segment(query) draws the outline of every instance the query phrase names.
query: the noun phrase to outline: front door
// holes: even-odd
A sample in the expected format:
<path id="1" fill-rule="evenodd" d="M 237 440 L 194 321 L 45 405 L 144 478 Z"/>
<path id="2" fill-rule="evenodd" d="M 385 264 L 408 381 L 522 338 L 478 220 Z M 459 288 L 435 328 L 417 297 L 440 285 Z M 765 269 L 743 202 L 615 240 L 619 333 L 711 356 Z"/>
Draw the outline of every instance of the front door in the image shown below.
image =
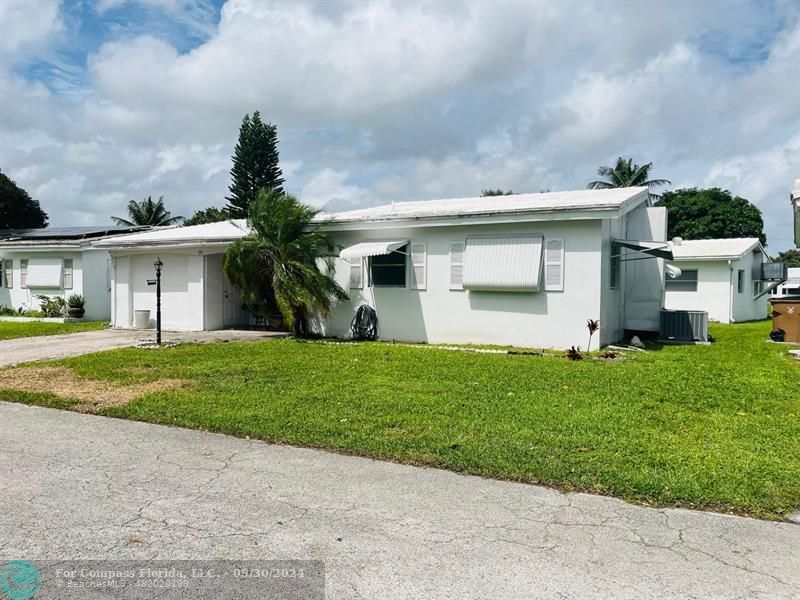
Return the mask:
<path id="1" fill-rule="evenodd" d="M 241 297 L 238 290 L 223 275 L 223 326 L 228 327 L 239 326 L 247 324 L 247 313 L 242 307 Z"/>

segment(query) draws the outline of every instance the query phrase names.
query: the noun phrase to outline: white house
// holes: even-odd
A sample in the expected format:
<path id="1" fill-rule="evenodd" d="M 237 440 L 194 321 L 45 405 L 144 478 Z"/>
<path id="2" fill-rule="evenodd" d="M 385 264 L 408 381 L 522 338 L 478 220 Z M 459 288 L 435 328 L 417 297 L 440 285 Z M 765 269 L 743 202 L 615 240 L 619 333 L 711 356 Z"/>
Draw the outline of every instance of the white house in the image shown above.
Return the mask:
<path id="1" fill-rule="evenodd" d="M 85 299 L 85 320 L 109 320 L 111 312 L 110 292 L 111 286 L 109 252 L 91 247 L 91 242 L 147 228 L 141 227 L 108 227 L 74 227 L 10 230 L 0 231 L 0 305 L 15 309 L 37 309 L 39 305 L 38 295 L 67 297 L 73 294 L 83 295 Z"/>
<path id="2" fill-rule="evenodd" d="M 679 277 L 666 280 L 665 304 L 667 309 L 708 311 L 710 320 L 726 323 L 765 319 L 767 315 L 769 284 L 762 275 L 762 264 L 771 262 L 759 240 L 755 238 L 698 240 L 681 240 L 677 238 L 670 243 L 674 257 L 671 263 L 682 271 Z"/>
<path id="3" fill-rule="evenodd" d="M 152 323 L 156 319 L 155 288 L 147 282 L 155 278 L 154 263 L 158 257 L 162 262 L 162 327 L 173 330 L 214 330 L 247 324 L 248 316 L 242 309 L 239 294 L 223 275 L 223 253 L 231 242 L 246 235 L 248 231 L 245 221 L 237 220 L 195 226 L 162 228 L 95 242 L 95 247 L 111 253 L 111 323 L 117 327 L 133 327 L 135 310 L 150 310 Z"/>
<path id="4" fill-rule="evenodd" d="M 778 286 L 775 290 L 772 291 L 772 297 L 779 298 L 790 296 L 800 296 L 800 267 L 791 267 L 787 269 L 788 275 L 786 281 Z"/>
<path id="5" fill-rule="evenodd" d="M 651 207 L 647 188 L 625 188 L 402 203 L 319 216 L 319 220 L 343 250 L 336 262 L 336 279 L 350 294 L 350 300 L 338 304 L 329 320 L 317 324 L 321 333 L 346 338 L 356 309 L 366 303 L 377 310 L 380 338 L 438 343 L 482 343 L 560 348 L 586 344 L 586 319 L 600 319 L 600 342 L 606 344 L 624 337 L 624 330 L 657 331 L 663 300 L 664 258 L 672 258 L 666 239 L 666 209 Z M 146 281 L 153 278 L 153 263 L 158 256 L 164 264 L 163 327 L 179 329 L 216 329 L 245 322 L 238 296 L 222 275 L 222 254 L 229 243 L 248 233 L 243 221 L 144 232 L 95 243 L 112 252 L 112 321 L 116 326 L 131 327 L 135 310 L 154 310 L 155 294 Z"/>

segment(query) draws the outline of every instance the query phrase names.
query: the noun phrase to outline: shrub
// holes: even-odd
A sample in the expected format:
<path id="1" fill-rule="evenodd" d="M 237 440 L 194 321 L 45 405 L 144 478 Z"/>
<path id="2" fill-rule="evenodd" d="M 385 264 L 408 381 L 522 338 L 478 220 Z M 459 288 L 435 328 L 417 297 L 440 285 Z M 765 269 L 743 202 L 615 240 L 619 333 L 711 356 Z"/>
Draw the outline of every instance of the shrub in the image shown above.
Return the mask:
<path id="1" fill-rule="evenodd" d="M 67 302 L 68 306 L 72 308 L 83 308 L 85 304 L 85 298 L 80 294 L 73 294 L 68 297 Z"/>
<path id="2" fill-rule="evenodd" d="M 50 297 L 45 295 L 38 295 L 37 297 L 40 303 L 40 309 L 44 314 L 45 317 L 60 317 L 64 315 L 66 307 L 66 302 L 63 297 L 57 296 Z"/>

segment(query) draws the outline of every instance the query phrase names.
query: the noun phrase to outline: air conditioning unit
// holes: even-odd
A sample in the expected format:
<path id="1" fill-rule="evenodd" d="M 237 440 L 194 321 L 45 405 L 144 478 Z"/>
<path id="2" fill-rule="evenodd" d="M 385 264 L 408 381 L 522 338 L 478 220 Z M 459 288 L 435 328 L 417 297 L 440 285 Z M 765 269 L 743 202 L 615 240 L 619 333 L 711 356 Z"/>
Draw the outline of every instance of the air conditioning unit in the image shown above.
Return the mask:
<path id="1" fill-rule="evenodd" d="M 761 275 L 760 279 L 763 281 L 785 281 L 788 277 L 788 273 L 787 264 L 783 262 L 774 262 L 770 263 L 761 263 Z"/>
<path id="2" fill-rule="evenodd" d="M 676 310 L 672 310 L 662 309 L 660 313 L 660 336 L 662 340 L 693 342 L 708 342 L 708 313 L 704 311 Z"/>

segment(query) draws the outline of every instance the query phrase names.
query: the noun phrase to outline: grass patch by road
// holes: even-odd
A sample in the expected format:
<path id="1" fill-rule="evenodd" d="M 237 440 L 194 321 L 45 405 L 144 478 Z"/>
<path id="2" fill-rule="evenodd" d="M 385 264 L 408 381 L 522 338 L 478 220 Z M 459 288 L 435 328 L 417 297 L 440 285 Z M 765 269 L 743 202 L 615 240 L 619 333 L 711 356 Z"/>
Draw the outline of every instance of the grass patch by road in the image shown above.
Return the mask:
<path id="1" fill-rule="evenodd" d="M 572 362 L 553 357 L 467 353 L 376 343 L 333 345 L 284 340 L 250 343 L 187 345 L 161 350 L 123 349 L 59 361 L 81 377 L 133 385 L 158 379 L 187 380 L 191 386 L 149 393 L 122 406 L 99 407 L 101 414 L 215 431 L 275 442 L 325 448 L 360 455 L 605 494 L 654 505 L 678 505 L 776 518 L 800 506 L 800 364 L 787 356 L 787 347 L 766 342 L 768 322 L 711 327 L 717 342 L 710 346 L 668 346 L 646 353 L 631 353 L 625 360 Z M 0 398 L 63 407 L 71 406 L 60 396 L 4 389 Z"/>
<path id="2" fill-rule="evenodd" d="M 49 335 L 64 334 L 103 329 L 107 323 L 96 321 L 91 321 L 72 323 L 60 323 L 36 321 L 0 321 L 0 340 L 23 337 Z"/>

